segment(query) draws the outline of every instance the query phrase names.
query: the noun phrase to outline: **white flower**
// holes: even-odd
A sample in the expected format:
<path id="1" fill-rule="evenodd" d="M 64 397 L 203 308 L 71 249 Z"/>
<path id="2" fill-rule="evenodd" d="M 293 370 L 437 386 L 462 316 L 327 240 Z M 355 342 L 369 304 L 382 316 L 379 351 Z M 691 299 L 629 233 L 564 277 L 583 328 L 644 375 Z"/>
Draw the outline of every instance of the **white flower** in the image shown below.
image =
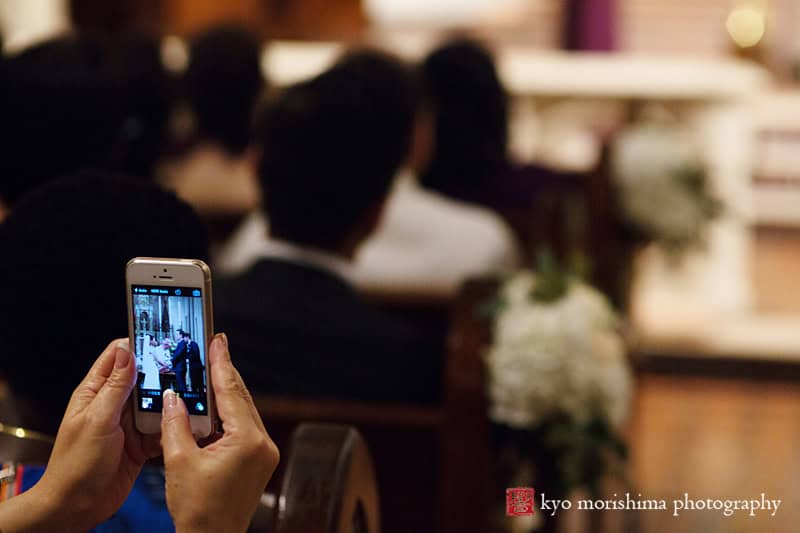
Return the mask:
<path id="1" fill-rule="evenodd" d="M 706 204 L 707 191 L 700 192 L 693 190 L 677 177 L 681 172 L 690 168 L 702 168 L 702 161 L 689 137 L 680 129 L 655 123 L 631 126 L 619 135 L 615 143 L 612 161 L 614 178 L 619 191 L 620 206 L 626 218 L 657 239 L 682 242 L 696 241 L 709 217 Z"/>
<path id="2" fill-rule="evenodd" d="M 548 416 L 558 413 L 570 414 L 580 421 L 598 412 L 618 426 L 625 421 L 631 394 L 631 376 L 626 361 L 624 343 L 618 331 L 618 319 L 603 295 L 582 282 L 572 281 L 564 297 L 554 302 L 545 303 L 532 300 L 529 295 L 536 282 L 536 275 L 529 271 L 523 271 L 511 278 L 501 289 L 506 305 L 495 322 L 493 344 L 486 356 L 491 419 L 518 428 L 531 428 Z"/>

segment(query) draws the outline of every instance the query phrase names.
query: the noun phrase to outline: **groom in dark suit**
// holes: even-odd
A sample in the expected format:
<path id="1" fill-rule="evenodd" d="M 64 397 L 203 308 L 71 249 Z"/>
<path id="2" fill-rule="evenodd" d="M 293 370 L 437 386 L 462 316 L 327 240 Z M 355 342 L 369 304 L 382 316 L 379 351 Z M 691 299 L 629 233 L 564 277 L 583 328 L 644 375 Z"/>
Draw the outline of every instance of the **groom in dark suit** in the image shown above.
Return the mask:
<path id="1" fill-rule="evenodd" d="M 172 362 L 172 369 L 176 376 L 176 390 L 183 392 L 187 391 L 186 380 L 186 361 L 188 353 L 188 343 L 183 330 L 180 329 L 177 331 L 179 339 L 171 358 Z"/>
<path id="2" fill-rule="evenodd" d="M 440 387 L 441 354 L 402 324 L 396 323 L 363 302 L 348 281 L 349 264 L 360 245 L 377 226 L 395 174 L 407 155 L 415 110 L 413 83 L 408 68 L 392 58 L 372 51 L 350 54 L 316 78 L 289 87 L 268 103 L 263 113 L 258 141 L 262 154 L 258 172 L 263 194 L 263 208 L 269 220 L 269 239 L 254 267 L 235 278 L 217 280 L 214 300 L 218 327 L 229 334 L 232 352 L 237 354 L 237 366 L 250 388 L 258 392 L 361 400 L 434 402 Z"/>
<path id="3" fill-rule="evenodd" d="M 203 365 L 198 344 L 192 339 L 190 332 L 184 331 L 183 336 L 186 343 L 186 358 L 188 362 L 188 372 L 191 383 L 191 388 L 193 392 L 202 392 L 204 385 L 203 372 L 204 374 L 204 365 Z"/>

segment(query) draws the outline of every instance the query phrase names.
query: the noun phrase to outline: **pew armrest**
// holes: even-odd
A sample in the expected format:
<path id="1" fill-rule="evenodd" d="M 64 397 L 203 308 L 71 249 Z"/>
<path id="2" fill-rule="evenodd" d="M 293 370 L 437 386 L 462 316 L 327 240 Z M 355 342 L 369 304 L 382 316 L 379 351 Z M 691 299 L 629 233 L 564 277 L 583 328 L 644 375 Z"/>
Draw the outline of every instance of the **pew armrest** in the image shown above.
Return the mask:
<path id="1" fill-rule="evenodd" d="M 284 473 L 277 494 L 265 493 L 250 527 L 250 532 L 279 533 L 380 533 L 379 499 L 374 469 L 367 446 L 358 431 L 351 426 L 303 423 L 292 434 Z"/>

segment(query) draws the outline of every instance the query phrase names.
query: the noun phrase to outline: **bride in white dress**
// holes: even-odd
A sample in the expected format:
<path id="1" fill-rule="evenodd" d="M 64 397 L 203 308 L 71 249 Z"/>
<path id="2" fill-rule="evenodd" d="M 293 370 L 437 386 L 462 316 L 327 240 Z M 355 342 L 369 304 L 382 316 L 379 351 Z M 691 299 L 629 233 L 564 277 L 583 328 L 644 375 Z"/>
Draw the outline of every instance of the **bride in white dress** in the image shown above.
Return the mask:
<path id="1" fill-rule="evenodd" d="M 142 362 L 142 371 L 145 375 L 142 388 L 149 389 L 160 390 L 161 387 L 159 377 L 159 362 L 161 358 L 159 353 L 161 349 L 160 348 L 152 335 L 147 335 L 143 350 L 144 352 Z"/>

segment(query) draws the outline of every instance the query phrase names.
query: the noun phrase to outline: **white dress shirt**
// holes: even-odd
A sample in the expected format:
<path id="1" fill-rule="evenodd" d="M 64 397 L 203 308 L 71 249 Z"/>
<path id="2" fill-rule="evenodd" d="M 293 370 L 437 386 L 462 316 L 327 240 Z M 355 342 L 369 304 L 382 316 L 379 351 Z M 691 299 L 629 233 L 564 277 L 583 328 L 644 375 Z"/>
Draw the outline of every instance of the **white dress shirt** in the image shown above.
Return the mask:
<path id="1" fill-rule="evenodd" d="M 321 250 L 298 245 L 285 241 L 273 238 L 263 239 L 257 251 L 256 259 L 266 258 L 281 259 L 294 263 L 317 268 L 325 271 L 334 273 L 348 282 L 352 280 L 352 271 L 351 264 L 340 256 Z"/>
<path id="2" fill-rule="evenodd" d="M 466 278 L 511 271 L 519 265 L 519 254 L 512 232 L 501 218 L 490 210 L 456 201 L 422 188 L 412 176 L 404 173 L 398 177 L 389 196 L 381 224 L 360 249 L 353 264 L 345 270 L 347 278 L 362 290 L 387 293 L 453 294 Z M 286 257 L 318 260 L 319 251 L 308 257 L 308 249 L 281 243 L 271 252 L 267 243 L 268 222 L 259 210 L 248 216 L 226 245 L 220 248 L 215 268 L 226 273 L 236 273 L 250 266 L 257 258 L 280 252 Z M 322 262 L 330 267 L 329 257 Z M 341 264 L 333 269 L 340 273 Z"/>

